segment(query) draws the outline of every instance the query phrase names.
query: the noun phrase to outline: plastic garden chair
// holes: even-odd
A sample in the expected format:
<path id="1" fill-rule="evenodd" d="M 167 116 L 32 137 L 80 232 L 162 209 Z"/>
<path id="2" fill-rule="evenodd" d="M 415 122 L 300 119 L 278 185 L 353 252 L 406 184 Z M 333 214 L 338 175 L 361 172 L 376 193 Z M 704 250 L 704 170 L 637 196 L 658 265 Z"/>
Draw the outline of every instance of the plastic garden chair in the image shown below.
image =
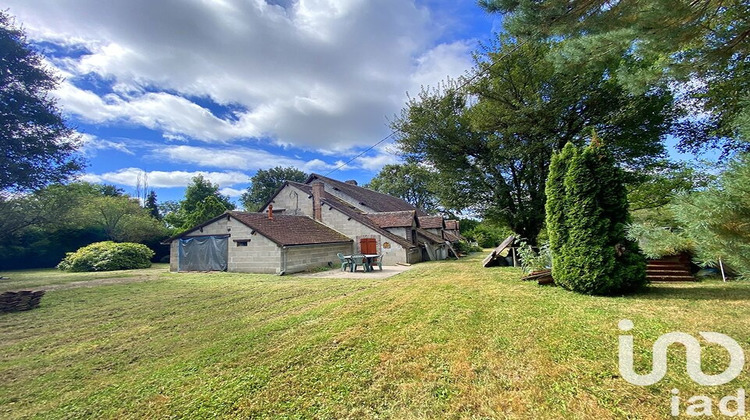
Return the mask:
<path id="1" fill-rule="evenodd" d="M 371 263 L 372 265 L 373 270 L 376 263 L 380 271 L 382 271 L 382 259 L 383 255 L 382 254 L 372 259 Z"/>
<path id="2" fill-rule="evenodd" d="M 349 259 L 344 257 L 345 256 L 341 253 L 336 254 L 340 260 L 341 264 L 341 271 L 345 271 L 350 267 L 351 263 Z"/>
<path id="3" fill-rule="evenodd" d="M 368 266 L 366 257 L 363 255 L 353 255 L 351 259 L 352 260 L 351 269 L 352 272 L 355 272 L 358 265 L 364 266 L 363 267 L 364 272 L 370 271 Z"/>

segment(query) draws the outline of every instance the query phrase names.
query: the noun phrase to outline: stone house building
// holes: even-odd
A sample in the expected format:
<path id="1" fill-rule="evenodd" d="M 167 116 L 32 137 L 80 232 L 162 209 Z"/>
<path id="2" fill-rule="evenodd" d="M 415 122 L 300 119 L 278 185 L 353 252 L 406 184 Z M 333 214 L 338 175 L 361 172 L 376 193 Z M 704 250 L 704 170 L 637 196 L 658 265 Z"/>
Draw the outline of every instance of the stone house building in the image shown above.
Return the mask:
<path id="1" fill-rule="evenodd" d="M 430 216 L 401 199 L 358 186 L 355 181 L 343 182 L 313 173 L 304 183 L 286 181 L 262 207 L 260 213 L 229 212 L 171 239 L 171 270 L 176 271 L 189 271 L 197 266 L 191 265 L 189 242 L 199 243 L 199 238 L 217 248 L 225 247 L 228 251 L 215 259 L 227 263 L 214 266 L 202 261 L 197 267 L 232 271 L 270 273 L 292 273 L 316 266 L 335 264 L 338 260 L 336 253 L 348 254 L 357 253 L 383 255 L 383 265 L 411 264 L 426 260 L 447 259 L 449 246 L 442 216 Z"/>

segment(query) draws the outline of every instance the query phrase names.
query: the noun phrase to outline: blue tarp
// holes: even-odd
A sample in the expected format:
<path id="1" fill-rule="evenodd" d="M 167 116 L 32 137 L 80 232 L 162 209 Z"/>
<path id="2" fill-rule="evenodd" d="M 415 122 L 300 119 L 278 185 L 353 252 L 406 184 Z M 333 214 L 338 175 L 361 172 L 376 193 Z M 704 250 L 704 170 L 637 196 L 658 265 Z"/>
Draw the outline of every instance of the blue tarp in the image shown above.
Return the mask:
<path id="1" fill-rule="evenodd" d="M 178 254 L 178 271 L 226 271 L 228 260 L 228 235 L 212 236 L 190 237 L 179 239 Z"/>

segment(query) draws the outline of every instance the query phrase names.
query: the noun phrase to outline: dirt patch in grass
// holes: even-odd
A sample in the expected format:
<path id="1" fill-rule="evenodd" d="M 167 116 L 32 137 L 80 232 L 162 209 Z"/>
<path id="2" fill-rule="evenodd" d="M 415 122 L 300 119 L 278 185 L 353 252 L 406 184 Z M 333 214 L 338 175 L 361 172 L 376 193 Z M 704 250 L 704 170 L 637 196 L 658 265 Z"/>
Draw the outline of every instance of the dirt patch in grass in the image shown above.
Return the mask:
<path id="1" fill-rule="evenodd" d="M 154 277 L 142 276 L 138 277 L 130 277 L 106 278 L 83 281 L 78 281 L 69 283 L 53 285 L 42 286 L 35 289 L 49 291 L 71 289 L 83 287 L 95 287 L 105 285 L 122 284 L 148 281 L 150 280 L 154 280 Z"/>

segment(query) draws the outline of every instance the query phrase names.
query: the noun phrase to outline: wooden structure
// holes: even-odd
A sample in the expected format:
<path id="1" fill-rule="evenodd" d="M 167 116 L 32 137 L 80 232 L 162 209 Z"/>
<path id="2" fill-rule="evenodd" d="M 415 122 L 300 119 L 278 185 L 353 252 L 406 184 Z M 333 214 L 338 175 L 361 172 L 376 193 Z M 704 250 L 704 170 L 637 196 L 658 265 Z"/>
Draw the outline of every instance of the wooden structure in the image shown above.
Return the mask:
<path id="1" fill-rule="evenodd" d="M 504 258 L 501 254 L 505 249 L 509 247 L 514 243 L 516 238 L 512 235 L 507 238 L 496 248 L 482 261 L 483 267 L 487 268 L 500 265 L 499 260 Z M 515 254 L 514 256 L 514 263 L 515 261 Z"/>
<path id="2" fill-rule="evenodd" d="M 646 271 L 648 280 L 652 282 L 695 281 L 695 277 L 692 275 L 690 258 L 688 254 L 683 253 L 678 255 L 665 257 L 648 261 Z"/>
<path id="3" fill-rule="evenodd" d="M 40 291 L 30 291 L 8 292 L 0 294 L 0 312 L 11 312 L 31 310 L 39 306 L 41 299 L 46 292 L 42 290 Z"/>
<path id="4" fill-rule="evenodd" d="M 523 277 L 522 280 L 527 281 L 536 280 L 539 285 L 554 285 L 554 281 L 550 269 L 544 269 L 546 270 L 535 271 L 526 276 Z"/>

